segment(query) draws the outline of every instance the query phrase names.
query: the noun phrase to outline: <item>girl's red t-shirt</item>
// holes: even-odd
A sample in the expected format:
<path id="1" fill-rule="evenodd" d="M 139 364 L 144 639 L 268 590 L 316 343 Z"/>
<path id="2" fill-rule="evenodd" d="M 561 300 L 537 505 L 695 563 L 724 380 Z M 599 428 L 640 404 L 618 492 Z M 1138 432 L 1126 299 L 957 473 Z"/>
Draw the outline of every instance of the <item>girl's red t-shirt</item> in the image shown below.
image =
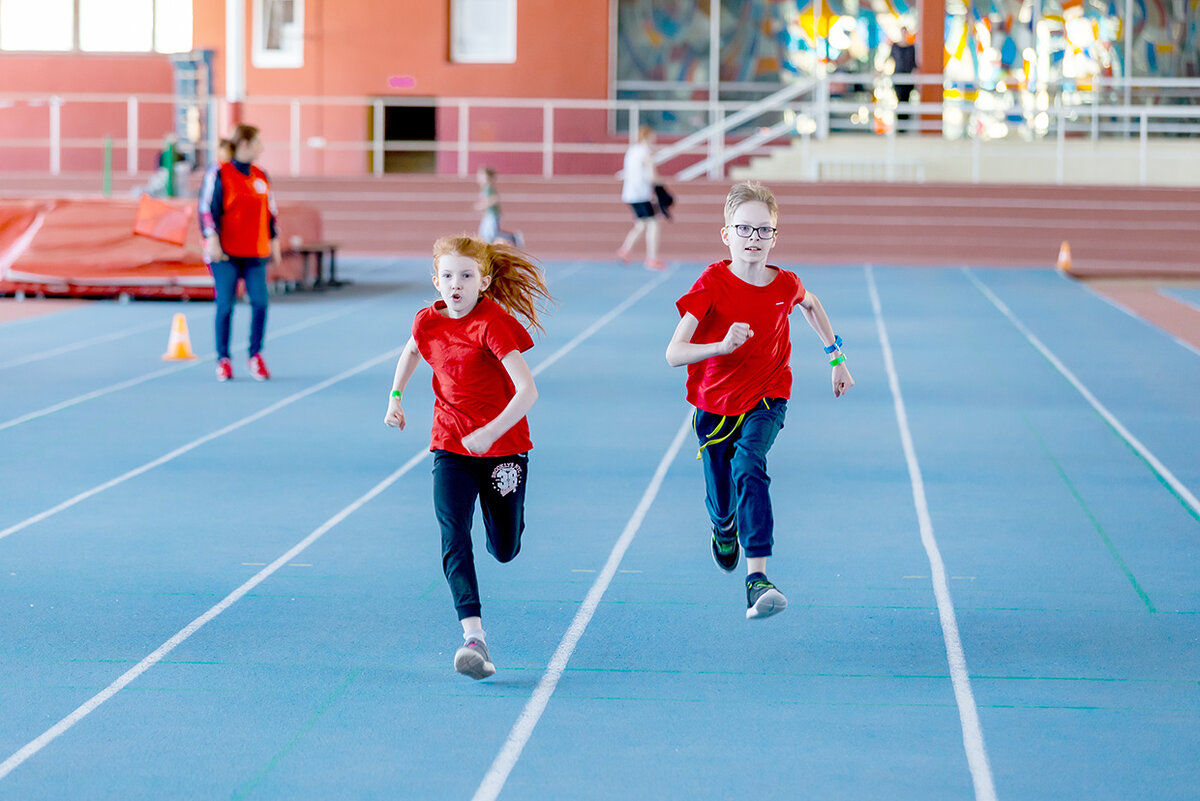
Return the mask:
<path id="1" fill-rule="evenodd" d="M 463 455 L 496 457 L 524 453 L 532 447 L 527 419 L 523 418 L 499 438 L 485 454 L 473 454 L 462 445 L 462 438 L 496 418 L 515 394 L 515 386 L 501 362 L 504 357 L 515 351 L 525 352 L 534 346 L 533 340 L 521 323 L 494 301 L 484 295 L 465 317 L 455 319 L 442 315 L 447 304 L 440 299 L 415 315 L 412 332 L 420 354 L 432 366 L 435 403 L 430 450 L 445 450 Z"/>
<path id="2" fill-rule="evenodd" d="M 687 366 L 687 400 L 694 406 L 708 412 L 724 415 L 736 415 L 748 411 L 764 398 L 790 398 L 792 382 L 789 314 L 805 298 L 805 290 L 795 273 L 767 265 L 778 273 L 767 286 L 756 286 L 739 279 L 729 268 L 730 260 L 722 260 L 708 266 L 676 304 L 681 317 L 686 313 L 692 314 L 699 322 L 691 341 L 695 343 L 721 342 L 733 322 L 746 322 L 754 335 L 731 354 L 715 356 Z"/>

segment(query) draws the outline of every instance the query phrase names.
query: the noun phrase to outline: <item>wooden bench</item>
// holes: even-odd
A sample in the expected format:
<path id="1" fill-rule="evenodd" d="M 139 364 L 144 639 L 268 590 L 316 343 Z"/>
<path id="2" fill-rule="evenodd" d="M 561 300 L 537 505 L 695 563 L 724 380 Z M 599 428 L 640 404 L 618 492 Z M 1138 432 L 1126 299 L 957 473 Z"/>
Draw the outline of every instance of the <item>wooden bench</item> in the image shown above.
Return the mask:
<path id="1" fill-rule="evenodd" d="M 288 252 L 300 256 L 303 264 L 302 276 L 308 289 L 320 289 L 341 286 L 344 282 L 339 280 L 336 275 L 336 258 L 338 247 L 337 243 L 325 242 L 306 242 L 291 247 Z M 328 278 L 325 274 L 325 266 L 328 260 Z M 313 267 L 310 273 L 310 263 Z"/>

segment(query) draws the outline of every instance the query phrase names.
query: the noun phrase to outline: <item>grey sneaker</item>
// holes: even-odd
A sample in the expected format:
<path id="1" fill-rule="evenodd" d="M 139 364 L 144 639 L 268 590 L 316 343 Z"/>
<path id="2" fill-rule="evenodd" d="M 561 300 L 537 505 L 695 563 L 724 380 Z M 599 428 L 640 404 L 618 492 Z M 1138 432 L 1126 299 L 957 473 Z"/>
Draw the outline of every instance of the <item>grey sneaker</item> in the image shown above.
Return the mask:
<path id="1" fill-rule="evenodd" d="M 722 535 L 718 527 L 714 525 L 712 537 L 711 548 L 714 561 L 720 569 L 727 573 L 732 572 L 738 564 L 740 556 L 740 547 L 736 530 L 728 537 Z"/>
<path id="2" fill-rule="evenodd" d="M 454 667 L 457 672 L 476 680 L 484 679 L 495 674 L 496 669 L 490 658 L 487 647 L 483 640 L 472 637 L 456 652 L 454 660 Z"/>
<path id="3" fill-rule="evenodd" d="M 783 611 L 787 605 L 786 597 L 764 576 L 760 578 L 756 578 L 747 582 L 747 608 L 746 615 L 747 619 L 763 618 L 768 617 Z"/>

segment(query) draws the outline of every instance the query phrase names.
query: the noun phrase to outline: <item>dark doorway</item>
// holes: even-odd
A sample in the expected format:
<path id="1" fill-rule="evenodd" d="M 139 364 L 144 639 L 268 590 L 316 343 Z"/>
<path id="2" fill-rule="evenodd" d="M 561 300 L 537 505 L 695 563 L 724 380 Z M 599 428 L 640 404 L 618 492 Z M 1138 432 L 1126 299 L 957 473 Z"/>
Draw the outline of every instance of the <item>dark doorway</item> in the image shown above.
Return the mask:
<path id="1" fill-rule="evenodd" d="M 383 105 L 383 136 L 385 145 L 436 141 L 436 106 L 393 106 Z M 435 173 L 437 168 L 437 154 L 435 150 L 385 150 L 382 169 L 386 173 Z M 372 105 L 367 107 L 368 119 L 368 139 L 374 143 L 376 127 L 376 107 Z M 375 153 L 373 147 L 367 151 L 367 167 L 369 172 L 373 172 L 375 167 Z"/>

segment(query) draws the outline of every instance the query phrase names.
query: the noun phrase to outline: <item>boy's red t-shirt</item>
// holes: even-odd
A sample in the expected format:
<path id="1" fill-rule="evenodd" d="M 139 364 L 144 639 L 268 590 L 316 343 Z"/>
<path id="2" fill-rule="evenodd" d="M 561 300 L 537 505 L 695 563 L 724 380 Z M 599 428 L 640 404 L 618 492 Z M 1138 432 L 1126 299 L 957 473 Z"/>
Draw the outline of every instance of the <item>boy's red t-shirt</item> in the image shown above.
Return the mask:
<path id="1" fill-rule="evenodd" d="M 741 280 L 729 269 L 730 259 L 710 264 L 676 305 L 681 317 L 686 313 L 692 314 L 699 322 L 691 341 L 695 343 L 720 342 L 734 322 L 748 323 L 754 335 L 731 354 L 715 356 L 687 366 L 687 400 L 703 411 L 724 415 L 736 415 L 748 411 L 764 398 L 790 398 L 792 382 L 789 314 L 805 298 L 805 290 L 795 273 L 767 265 L 778 273 L 768 285 L 759 287 Z"/>
<path id="2" fill-rule="evenodd" d="M 442 315 L 447 304 L 440 299 L 415 315 L 412 332 L 420 354 L 432 366 L 435 403 L 430 449 L 472 456 L 507 456 L 526 452 L 532 447 L 527 419 L 523 418 L 499 438 L 485 454 L 473 454 L 462 445 L 462 438 L 496 418 L 515 394 L 515 386 L 501 362 L 504 357 L 515 351 L 525 352 L 534 346 L 533 340 L 521 323 L 494 301 L 484 296 L 465 317 L 455 319 Z"/>

